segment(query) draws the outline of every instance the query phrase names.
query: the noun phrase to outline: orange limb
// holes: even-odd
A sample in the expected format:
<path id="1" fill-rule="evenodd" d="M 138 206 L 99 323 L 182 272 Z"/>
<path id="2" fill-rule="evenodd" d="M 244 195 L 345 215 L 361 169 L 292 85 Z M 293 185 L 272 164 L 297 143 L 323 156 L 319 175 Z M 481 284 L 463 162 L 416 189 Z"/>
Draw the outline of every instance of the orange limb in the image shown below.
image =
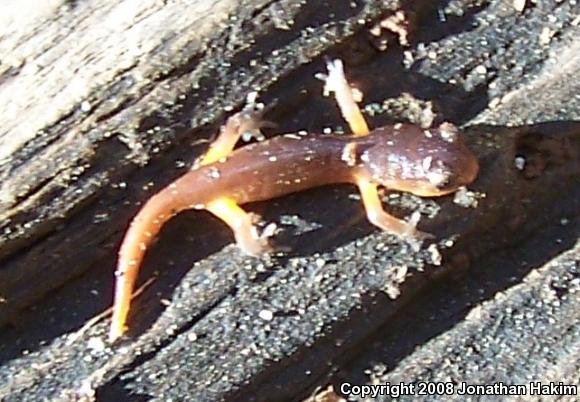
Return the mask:
<path id="1" fill-rule="evenodd" d="M 225 197 L 214 200 L 206 205 L 206 209 L 223 221 L 232 229 L 238 246 L 247 254 L 257 256 L 270 252 L 272 249 L 269 244 L 266 237 L 259 236 L 256 228 L 253 224 L 252 216 L 236 204 L 234 200 Z"/>
<path id="2" fill-rule="evenodd" d="M 384 211 L 378 191 L 378 185 L 364 177 L 357 177 L 355 181 L 359 189 L 364 206 L 366 211 L 367 217 L 372 224 L 384 230 L 397 235 L 408 240 L 412 243 L 418 243 L 425 238 L 432 237 L 429 234 L 418 231 L 414 224 L 405 222 L 394 217 Z"/>
<path id="3" fill-rule="evenodd" d="M 226 123 L 221 129 L 220 134 L 216 140 L 211 144 L 209 149 L 199 163 L 200 166 L 210 164 L 228 156 L 233 150 L 240 137 L 245 133 L 259 138 L 261 135 L 259 130 L 263 123 L 260 118 L 261 113 L 252 102 L 245 109 L 229 118 Z"/>
<path id="4" fill-rule="evenodd" d="M 245 211 L 230 198 L 224 197 L 214 200 L 206 205 L 204 208 L 226 223 L 233 230 L 237 245 L 248 255 L 259 256 L 272 250 L 266 238 L 259 236 L 251 215 Z M 229 118 L 227 122 L 222 128 L 220 135 L 212 145 L 206 155 L 200 160 L 200 165 L 212 163 L 228 156 L 243 133 L 259 134 L 259 130 L 261 123 L 254 106 L 252 102 L 241 112 Z"/>
<path id="5" fill-rule="evenodd" d="M 369 128 L 355 100 L 353 90 L 348 83 L 345 76 L 342 61 L 338 59 L 331 62 L 327 63 L 328 75 L 324 76 L 325 84 L 324 93 L 334 93 L 335 99 L 341 111 L 343 117 L 347 122 L 352 131 L 355 136 L 366 136 L 369 132 Z"/>

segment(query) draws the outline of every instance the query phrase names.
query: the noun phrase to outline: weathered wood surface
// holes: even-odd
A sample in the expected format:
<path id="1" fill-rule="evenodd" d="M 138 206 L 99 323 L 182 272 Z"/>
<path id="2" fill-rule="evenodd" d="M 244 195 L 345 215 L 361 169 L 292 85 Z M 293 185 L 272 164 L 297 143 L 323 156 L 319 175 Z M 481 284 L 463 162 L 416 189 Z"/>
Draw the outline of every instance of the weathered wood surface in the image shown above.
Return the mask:
<path id="1" fill-rule="evenodd" d="M 388 6 L 338 7 L 331 18 L 323 4 L 303 8 L 299 3 L 290 1 L 273 3 L 257 1 L 249 2 L 219 1 L 215 2 L 137 4 L 132 2 L 99 4 L 67 2 L 37 19 L 39 34 L 30 36 L 37 25 L 19 31 L 17 21 L 12 25 L 21 35 L 5 34 L 1 53 L 9 55 L 2 65 L 2 162 L 0 173 L 2 185 L 0 257 L 5 261 L 0 272 L 0 294 L 8 301 L 0 305 L 0 322 L 17 309 L 110 255 L 129 216 L 134 213 L 136 203 L 187 168 L 175 169 L 177 161 L 191 162 L 201 149 L 192 147 L 193 141 L 210 135 L 228 107 L 240 106 L 249 91 L 266 89 L 281 77 L 310 61 L 337 39 L 360 26 L 356 19 L 375 14 Z M 296 13 L 295 31 L 284 29 Z M 308 19 L 310 13 L 322 15 L 314 26 Z M 41 272 L 44 278 L 41 284 L 34 280 Z M 259 48 L 252 46 L 259 38 L 261 42 Z M 204 125 L 212 124 L 212 128 L 203 130 Z"/>
<path id="2" fill-rule="evenodd" d="M 21 400 L 96 398 L 101 400 L 182 399 L 275 400 L 296 399 L 339 377 L 369 380 L 360 373 L 376 361 L 368 337 L 391 351 L 403 349 L 410 357 L 387 355 L 385 361 L 402 364 L 391 378 L 402 378 L 402 371 L 425 379 L 439 368 L 424 364 L 424 372 L 409 370 L 423 354 L 445 358 L 441 342 L 425 343 L 464 318 L 452 308 L 415 342 L 425 347 L 416 354 L 404 347 L 405 329 L 400 327 L 387 343 L 381 343 L 382 335 L 404 317 L 410 300 L 426 308 L 430 291 L 438 289 L 433 278 L 468 267 L 486 271 L 486 259 L 508 249 L 511 261 L 525 260 L 532 247 L 541 262 L 572 245 L 578 234 L 579 81 L 578 5 L 572 1 L 528 6 L 524 13 L 517 13 L 508 2 L 402 2 L 410 15 L 411 45 L 407 50 L 393 43 L 382 52 L 369 27 L 401 6 L 398 2 L 240 2 L 218 2 L 118 3 L 66 2 L 29 17 L 28 24 L 9 25 L 0 36 L 1 195 L 0 288 L 0 322 L 7 323 L 0 335 L 0 399 Z M 482 175 L 472 189 L 485 194 L 477 208 L 460 208 L 449 198 L 430 202 L 406 196 L 389 200 L 401 215 L 414 208 L 437 215 L 422 226 L 441 237 L 442 267 L 432 266 L 434 254 L 426 250 L 415 253 L 392 237 L 370 229 L 348 188 L 319 189 L 252 207 L 269 221 L 289 221 L 280 237 L 295 250 L 289 257 L 263 262 L 241 256 L 230 242 L 228 231 L 206 215 L 187 213 L 170 223 L 144 265 L 143 280 L 156 272 L 157 280 L 135 303 L 130 338 L 114 348 L 105 344 L 106 321 L 77 333 L 85 321 L 109 305 L 115 253 L 126 223 L 147 196 L 183 172 L 231 109 L 241 105 L 248 91 L 258 89 L 269 108 L 267 118 L 280 125 L 272 132 L 343 126 L 332 101 L 320 97 L 321 85 L 312 74 L 323 70 L 323 56 L 344 58 L 353 81 L 364 91 L 372 126 L 405 118 L 420 120 L 425 115 L 401 109 L 433 103 L 438 119 L 467 125 L 467 135 L 482 160 Z M 542 247 L 526 238 L 564 218 L 568 221 L 559 247 Z M 485 296 L 512 285 L 538 265 L 522 264 L 518 276 L 497 266 Z M 568 327 L 560 326 L 565 308 L 554 322 L 543 323 L 542 331 L 566 331 L 569 344 L 578 348 L 578 317 L 569 315 Z M 462 289 L 478 292 L 477 283 L 456 275 Z M 515 156 L 525 157 L 524 170 L 515 169 Z M 451 330 L 448 337 L 460 347 L 462 337 Z M 446 238 L 459 233 L 452 248 L 445 248 Z M 467 297 L 463 310 L 483 300 Z M 442 297 L 441 305 L 453 305 L 455 299 Z M 422 101 L 408 100 L 403 91 Z M 375 107 L 392 98 L 384 109 Z M 536 286 L 532 280 L 519 286 Z"/>
<path id="3" fill-rule="evenodd" d="M 564 249 L 558 240 L 578 237 L 578 218 L 575 222 L 555 222 L 531 238 L 525 248 L 526 265 L 515 260 L 512 251 L 499 253 L 480 265 L 482 273 L 470 269 L 470 277 L 461 283 L 445 284 L 432 288 L 429 292 L 430 305 L 421 302 L 409 305 L 405 312 L 415 318 L 401 317 L 392 321 L 369 343 L 373 346 L 350 361 L 333 380 L 335 390 L 343 383 L 355 384 L 368 382 L 369 377 L 376 383 L 389 383 L 394 384 L 424 381 L 490 385 L 498 382 L 528 385 L 530 381 L 549 382 L 578 385 L 580 381 L 580 350 L 578 340 L 580 336 L 580 280 L 580 242 L 576 242 L 572 248 L 542 265 L 546 258 L 546 248 L 554 254 Z M 578 399 L 578 395 L 528 396 L 525 400 L 573 401 Z M 498 276 L 507 272 L 513 277 L 512 286 L 508 288 L 498 280 Z M 428 398 L 408 395 L 400 398 L 403 402 Z M 448 395 L 445 400 L 465 400 L 465 396 Z M 381 401 L 392 400 L 392 397 L 383 396 L 375 399 Z M 398 339 L 401 333 L 406 333 L 405 340 Z M 471 308 L 476 301 L 482 301 L 481 305 Z"/>

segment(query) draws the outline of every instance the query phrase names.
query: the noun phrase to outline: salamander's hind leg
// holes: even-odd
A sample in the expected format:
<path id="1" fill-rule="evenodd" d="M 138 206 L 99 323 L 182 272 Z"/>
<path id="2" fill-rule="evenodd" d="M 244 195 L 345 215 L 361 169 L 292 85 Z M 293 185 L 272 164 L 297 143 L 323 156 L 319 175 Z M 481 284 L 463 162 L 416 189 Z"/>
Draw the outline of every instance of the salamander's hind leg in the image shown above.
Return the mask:
<path id="1" fill-rule="evenodd" d="M 417 230 L 414 224 L 408 223 L 400 220 L 390 215 L 384 211 L 378 192 L 377 185 L 365 178 L 358 178 L 356 183 L 359 188 L 368 219 L 373 224 L 384 230 L 397 235 L 410 242 L 413 247 L 418 248 L 423 240 L 434 237 L 430 234 Z"/>
<path id="2" fill-rule="evenodd" d="M 369 128 L 355 100 L 353 91 L 347 81 L 344 72 L 342 60 L 338 59 L 327 63 L 328 75 L 321 74 L 316 76 L 325 80 L 325 85 L 324 90 L 325 94 L 333 92 L 338 105 L 345 120 L 346 120 L 355 136 L 363 136 L 369 134 Z"/>
<path id="3" fill-rule="evenodd" d="M 267 238 L 259 235 L 256 227 L 254 226 L 252 216 L 236 204 L 234 200 L 225 197 L 214 200 L 206 205 L 206 209 L 226 223 L 233 231 L 238 246 L 247 254 L 255 256 L 260 256 L 274 250 L 270 245 Z"/>
<path id="4" fill-rule="evenodd" d="M 230 117 L 222 128 L 218 137 L 211 145 L 208 151 L 197 164 L 198 166 L 205 165 L 215 162 L 227 156 L 231 153 L 239 139 L 243 134 L 248 133 L 253 136 L 258 138 L 262 137 L 259 128 L 265 125 L 261 118 L 263 105 L 259 104 L 255 104 L 252 96 L 248 96 L 248 104 L 243 110 Z"/>

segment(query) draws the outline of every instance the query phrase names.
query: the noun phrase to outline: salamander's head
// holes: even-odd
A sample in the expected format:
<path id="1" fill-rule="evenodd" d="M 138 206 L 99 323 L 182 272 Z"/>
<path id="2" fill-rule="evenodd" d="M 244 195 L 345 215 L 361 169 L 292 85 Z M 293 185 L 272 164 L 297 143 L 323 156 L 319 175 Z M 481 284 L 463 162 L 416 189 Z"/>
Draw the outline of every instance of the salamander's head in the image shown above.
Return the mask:
<path id="1" fill-rule="evenodd" d="M 448 123 L 444 123 L 437 128 L 425 130 L 413 125 L 400 124 L 376 129 L 368 137 L 368 147 L 360 156 L 363 169 L 369 173 L 374 181 L 388 188 L 412 193 L 421 196 L 439 196 L 451 193 L 475 180 L 479 168 L 477 158 L 466 146 L 454 125 Z"/>

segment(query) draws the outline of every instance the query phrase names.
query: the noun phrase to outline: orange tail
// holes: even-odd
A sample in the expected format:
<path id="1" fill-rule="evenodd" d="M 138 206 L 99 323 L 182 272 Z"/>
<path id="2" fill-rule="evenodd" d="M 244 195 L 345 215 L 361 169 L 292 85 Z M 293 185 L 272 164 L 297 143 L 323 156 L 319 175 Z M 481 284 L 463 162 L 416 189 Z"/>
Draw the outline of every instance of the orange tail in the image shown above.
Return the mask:
<path id="1" fill-rule="evenodd" d="M 172 218 L 181 208 L 177 208 L 178 201 L 168 190 L 162 190 L 147 202 L 132 221 L 126 233 L 120 250 L 116 273 L 115 294 L 113 308 L 113 315 L 109 335 L 109 339 L 113 341 L 120 337 L 127 329 L 126 324 L 133 290 L 136 280 L 145 252 L 165 222 Z"/>

